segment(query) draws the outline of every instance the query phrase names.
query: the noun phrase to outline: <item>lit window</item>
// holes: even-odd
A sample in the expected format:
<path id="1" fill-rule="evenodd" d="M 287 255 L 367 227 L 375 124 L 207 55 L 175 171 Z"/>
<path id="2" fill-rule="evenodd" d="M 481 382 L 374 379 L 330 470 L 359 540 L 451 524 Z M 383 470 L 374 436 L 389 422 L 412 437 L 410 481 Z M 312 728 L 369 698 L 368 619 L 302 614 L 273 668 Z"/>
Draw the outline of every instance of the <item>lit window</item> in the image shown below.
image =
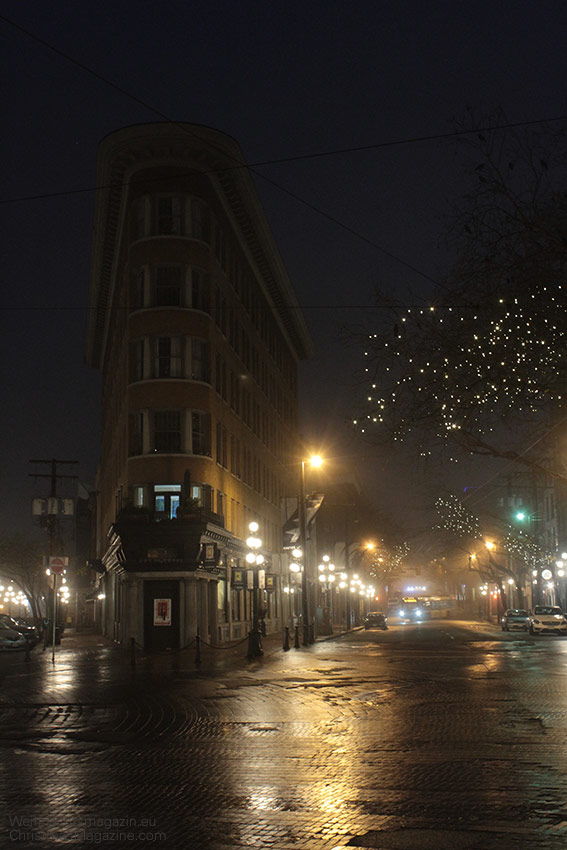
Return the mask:
<path id="1" fill-rule="evenodd" d="M 173 485 L 154 485 L 154 510 L 156 520 L 165 519 L 172 519 L 176 518 L 180 500 L 181 485 L 171 484 Z"/>

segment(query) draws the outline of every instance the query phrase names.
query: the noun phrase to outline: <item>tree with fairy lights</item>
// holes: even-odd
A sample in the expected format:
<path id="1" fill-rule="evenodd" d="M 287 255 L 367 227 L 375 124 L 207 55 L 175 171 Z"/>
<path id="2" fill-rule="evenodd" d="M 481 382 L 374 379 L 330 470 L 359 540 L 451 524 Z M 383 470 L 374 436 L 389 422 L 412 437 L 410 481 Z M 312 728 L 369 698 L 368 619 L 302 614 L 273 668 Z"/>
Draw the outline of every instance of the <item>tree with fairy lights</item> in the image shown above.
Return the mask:
<path id="1" fill-rule="evenodd" d="M 567 225 L 566 158 L 562 131 L 541 127 L 526 134 L 495 132 L 488 136 L 478 135 L 471 149 L 475 157 L 472 188 L 460 209 L 454 214 L 452 234 L 459 259 L 448 282 L 438 286 L 429 305 L 403 305 L 379 297 L 376 319 L 363 335 L 367 392 L 365 408 L 354 424 L 375 442 L 403 441 L 413 444 L 423 457 L 439 449 L 452 449 L 455 460 L 461 452 L 513 461 L 540 472 L 565 480 L 567 472 L 552 456 L 554 441 L 567 419 Z"/>
<path id="2" fill-rule="evenodd" d="M 501 558 L 493 557 L 492 550 L 493 546 L 488 547 L 480 519 L 470 512 L 455 495 L 437 498 L 435 505 L 439 520 L 435 530 L 444 532 L 451 537 L 464 541 L 470 554 L 469 561 L 471 567 L 474 559 L 475 569 L 486 579 L 498 584 L 503 607 L 506 607 L 505 579 L 513 578 L 518 595 L 522 593 L 527 576 L 531 575 L 532 571 L 554 564 L 555 556 L 552 550 L 543 544 L 533 535 L 513 525 L 502 523 L 496 535 L 499 540 L 498 548 Z M 488 539 L 493 538 L 494 518 L 491 518 Z"/>

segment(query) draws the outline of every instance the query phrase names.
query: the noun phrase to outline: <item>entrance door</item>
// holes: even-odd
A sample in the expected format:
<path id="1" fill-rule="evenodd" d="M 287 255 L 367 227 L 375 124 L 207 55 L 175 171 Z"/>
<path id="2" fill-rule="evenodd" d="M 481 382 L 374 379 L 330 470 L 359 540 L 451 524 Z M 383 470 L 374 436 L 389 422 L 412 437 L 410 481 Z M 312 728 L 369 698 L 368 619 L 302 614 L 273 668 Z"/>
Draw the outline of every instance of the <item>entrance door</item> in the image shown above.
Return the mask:
<path id="1" fill-rule="evenodd" d="M 145 648 L 152 650 L 179 649 L 179 581 L 144 581 L 144 640 Z"/>

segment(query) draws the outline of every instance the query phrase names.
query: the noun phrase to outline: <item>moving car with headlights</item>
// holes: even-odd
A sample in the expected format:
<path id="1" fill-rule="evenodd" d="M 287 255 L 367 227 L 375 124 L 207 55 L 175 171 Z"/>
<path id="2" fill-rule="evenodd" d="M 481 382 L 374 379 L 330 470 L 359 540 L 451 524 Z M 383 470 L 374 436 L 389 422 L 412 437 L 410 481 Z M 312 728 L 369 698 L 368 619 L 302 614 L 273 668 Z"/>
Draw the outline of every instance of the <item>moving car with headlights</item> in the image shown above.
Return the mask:
<path id="1" fill-rule="evenodd" d="M 25 649 L 28 644 L 24 636 L 19 632 L 15 631 L 7 626 L 0 622 L 0 650 L 6 649 L 7 650 L 12 650 Z"/>
<path id="2" fill-rule="evenodd" d="M 384 630 L 388 630 L 387 621 L 387 616 L 382 612 L 369 612 L 364 619 L 364 625 L 365 629 L 376 628 Z"/>
<path id="3" fill-rule="evenodd" d="M 530 617 L 530 625 L 529 629 L 531 634 L 552 633 L 567 634 L 567 618 L 562 610 L 559 606 L 543 605 L 535 606 Z"/>
<path id="4" fill-rule="evenodd" d="M 516 630 L 529 631 L 530 625 L 530 617 L 527 610 L 523 609 L 507 609 L 504 614 L 501 621 L 502 630 L 505 631 Z"/>

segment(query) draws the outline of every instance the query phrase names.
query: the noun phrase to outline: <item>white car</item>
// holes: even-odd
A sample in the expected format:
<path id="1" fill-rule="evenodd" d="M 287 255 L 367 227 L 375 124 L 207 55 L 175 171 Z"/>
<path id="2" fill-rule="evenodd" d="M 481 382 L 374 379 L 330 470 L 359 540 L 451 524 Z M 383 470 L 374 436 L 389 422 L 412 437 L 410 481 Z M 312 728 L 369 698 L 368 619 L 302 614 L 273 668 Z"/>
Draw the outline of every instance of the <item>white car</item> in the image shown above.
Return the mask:
<path id="1" fill-rule="evenodd" d="M 561 608 L 557 606 L 543 605 L 541 606 L 535 606 L 530 616 L 530 625 L 529 629 L 531 634 L 540 634 L 545 632 L 563 634 L 567 634 L 567 619 Z"/>

